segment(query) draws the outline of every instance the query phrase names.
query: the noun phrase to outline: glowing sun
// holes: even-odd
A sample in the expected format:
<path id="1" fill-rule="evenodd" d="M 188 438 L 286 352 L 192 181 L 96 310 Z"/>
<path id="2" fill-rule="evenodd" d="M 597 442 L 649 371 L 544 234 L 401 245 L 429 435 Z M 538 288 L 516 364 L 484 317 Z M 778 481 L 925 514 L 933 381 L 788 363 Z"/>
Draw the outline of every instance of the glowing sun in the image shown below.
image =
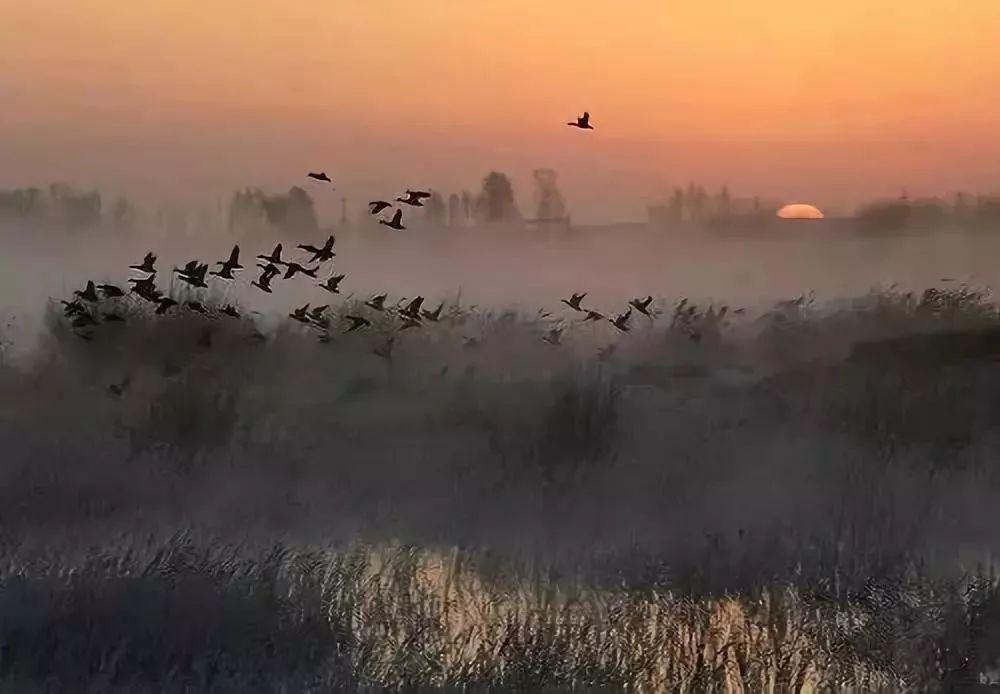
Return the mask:
<path id="1" fill-rule="evenodd" d="M 795 204 L 790 204 L 783 207 L 776 213 L 778 217 L 784 219 L 803 219 L 810 220 L 823 219 L 824 215 L 818 208 L 812 205 L 799 203 Z"/>

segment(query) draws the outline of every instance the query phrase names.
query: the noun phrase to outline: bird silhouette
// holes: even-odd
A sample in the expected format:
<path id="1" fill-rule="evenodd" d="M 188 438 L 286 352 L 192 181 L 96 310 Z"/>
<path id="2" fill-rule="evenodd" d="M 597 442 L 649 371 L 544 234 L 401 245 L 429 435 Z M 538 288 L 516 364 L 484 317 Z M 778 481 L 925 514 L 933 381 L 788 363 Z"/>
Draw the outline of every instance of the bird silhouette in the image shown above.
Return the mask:
<path id="1" fill-rule="evenodd" d="M 157 307 L 154 312 L 158 315 L 163 315 L 171 308 L 177 305 L 177 301 L 169 297 L 162 297 L 157 302 Z"/>
<path id="2" fill-rule="evenodd" d="M 644 299 L 635 298 L 628 302 L 630 306 L 631 306 L 644 315 L 650 316 L 648 308 L 652 301 L 652 296 L 648 296 Z"/>
<path id="3" fill-rule="evenodd" d="M 310 322 L 308 313 L 309 309 L 309 303 L 299 308 L 293 310 L 288 316 L 295 320 L 307 324 Z"/>
<path id="4" fill-rule="evenodd" d="M 188 309 L 203 315 L 209 313 L 205 307 L 201 302 L 195 301 L 189 301 L 185 304 Z"/>
<path id="5" fill-rule="evenodd" d="M 400 311 L 400 315 L 401 315 L 412 320 L 419 321 L 421 316 L 420 310 L 424 301 L 423 296 L 418 296 L 409 302 L 405 308 Z"/>
<path id="6" fill-rule="evenodd" d="M 79 300 L 68 301 L 62 300 L 61 302 L 64 306 L 63 312 L 66 317 L 72 317 L 72 316 L 87 312 L 87 310 Z"/>
<path id="7" fill-rule="evenodd" d="M 179 272 L 180 280 L 196 288 L 205 288 L 208 286 L 205 279 L 209 267 L 206 263 L 202 265 L 199 265 L 195 271 L 190 273 L 186 272 Z"/>
<path id="8" fill-rule="evenodd" d="M 331 259 L 336 255 L 332 250 L 335 240 L 334 236 L 330 235 L 327 239 L 322 247 L 318 247 L 308 244 L 299 244 L 298 248 L 313 254 L 309 262 L 325 262 Z"/>
<path id="9" fill-rule="evenodd" d="M 257 280 L 251 282 L 251 285 L 258 288 L 266 293 L 272 293 L 271 282 L 274 277 L 280 274 L 280 271 L 272 263 L 265 266 L 257 266 L 262 268 L 262 272 L 260 276 Z"/>
<path id="10" fill-rule="evenodd" d="M 392 221 L 387 221 L 380 219 L 379 223 L 396 230 L 405 230 L 406 228 L 402 223 L 402 210 L 397 209 L 391 220 Z"/>
<path id="11" fill-rule="evenodd" d="M 395 342 L 395 336 L 389 336 L 383 346 L 374 348 L 373 353 L 382 358 L 391 361 L 392 357 L 392 352 Z"/>
<path id="12" fill-rule="evenodd" d="M 240 249 L 238 245 L 234 245 L 229 258 L 224 261 L 217 261 L 216 265 L 220 266 L 219 270 L 211 272 L 210 274 L 225 279 L 234 279 L 233 271 L 243 269 L 243 267 L 239 262 L 239 257 Z"/>
<path id="13" fill-rule="evenodd" d="M 327 291 L 335 294 L 339 293 L 339 284 L 345 277 L 344 273 L 339 275 L 333 275 L 324 282 L 319 284 L 320 287 Z"/>
<path id="14" fill-rule="evenodd" d="M 422 316 L 426 319 L 432 322 L 438 322 L 440 318 L 441 312 L 443 308 L 443 302 L 437 306 L 437 307 L 434 311 L 422 310 Z"/>
<path id="15" fill-rule="evenodd" d="M 313 308 L 309 313 L 309 318 L 314 321 L 321 321 L 324 317 L 324 313 L 329 307 L 329 305 L 321 305 Z"/>
<path id="16" fill-rule="evenodd" d="M 235 318 L 240 318 L 240 313 L 234 306 L 230 304 L 226 304 L 221 311 L 224 315 Z"/>
<path id="17" fill-rule="evenodd" d="M 314 268 L 306 268 L 294 262 L 289 262 L 287 265 L 287 270 L 284 276 L 284 279 L 292 279 L 296 274 L 300 273 L 308 276 L 314 278 L 317 276 L 318 267 Z"/>
<path id="18" fill-rule="evenodd" d="M 142 263 L 137 265 L 133 265 L 129 266 L 131 269 L 147 273 L 155 273 L 156 271 L 154 266 L 158 256 L 151 252 L 147 252 Z"/>
<path id="19" fill-rule="evenodd" d="M 557 346 L 561 344 L 561 337 L 563 332 L 563 328 L 553 328 L 543 337 L 543 341 L 553 345 Z"/>
<path id="20" fill-rule="evenodd" d="M 124 296 L 122 289 L 117 286 L 109 284 L 97 285 L 97 289 L 101 290 L 106 298 L 119 298 Z"/>
<path id="21" fill-rule="evenodd" d="M 628 332 L 630 328 L 628 323 L 631 315 L 632 309 L 630 308 L 624 314 L 620 314 L 610 321 L 617 329 L 623 332 Z"/>
<path id="22" fill-rule="evenodd" d="M 580 312 L 584 311 L 583 310 L 580 305 L 582 300 L 587 296 L 586 292 L 581 293 L 572 293 L 570 300 L 562 299 L 561 301 L 574 310 Z"/>
<path id="23" fill-rule="evenodd" d="M 278 243 L 275 247 L 270 256 L 266 255 L 258 255 L 257 259 L 263 260 L 275 265 L 287 265 L 281 258 L 282 248 L 282 244 Z"/>
<path id="24" fill-rule="evenodd" d="M 424 207 L 422 200 L 430 197 L 430 194 L 422 191 L 415 191 L 407 190 L 405 198 L 401 196 L 394 199 L 397 201 L 415 207 Z"/>
<path id="25" fill-rule="evenodd" d="M 183 268 L 174 268 L 175 273 L 183 275 L 188 275 L 195 274 L 198 272 L 200 265 L 200 261 L 196 259 L 187 262 Z"/>
<path id="26" fill-rule="evenodd" d="M 374 296 L 370 299 L 365 302 L 364 301 L 365 305 L 377 311 L 384 311 L 384 303 L 388 295 L 384 293 L 379 295 Z"/>
<path id="27" fill-rule="evenodd" d="M 345 332 L 352 332 L 367 327 L 371 327 L 371 322 L 367 319 L 363 317 L 351 315 L 345 315 L 345 320 L 351 321 L 351 326 Z"/>
<path id="28" fill-rule="evenodd" d="M 219 270 L 210 272 L 210 275 L 218 277 L 225 280 L 234 280 L 233 269 L 228 266 L 223 265 Z"/>
<path id="29" fill-rule="evenodd" d="M 325 172 L 309 172 L 307 176 L 315 180 L 328 183 L 332 183 L 332 181 L 329 177 Z"/>
<path id="30" fill-rule="evenodd" d="M 99 301 L 99 299 L 94 282 L 89 280 L 84 290 L 78 290 L 74 291 L 74 295 L 88 302 L 95 303 Z"/>
<path id="31" fill-rule="evenodd" d="M 368 203 L 370 210 L 371 215 L 377 215 L 382 211 L 392 206 L 392 203 L 382 200 L 376 200 Z"/>
<path id="32" fill-rule="evenodd" d="M 154 285 L 155 275 L 141 279 L 129 279 L 128 281 L 133 285 L 131 291 L 144 299 L 153 303 L 157 303 L 160 299 L 162 295 Z"/>
<path id="33" fill-rule="evenodd" d="M 592 125 L 589 124 L 590 116 L 589 112 L 585 112 L 582 116 L 578 117 L 575 122 L 568 122 L 567 125 L 578 128 L 583 129 L 594 129 Z"/>

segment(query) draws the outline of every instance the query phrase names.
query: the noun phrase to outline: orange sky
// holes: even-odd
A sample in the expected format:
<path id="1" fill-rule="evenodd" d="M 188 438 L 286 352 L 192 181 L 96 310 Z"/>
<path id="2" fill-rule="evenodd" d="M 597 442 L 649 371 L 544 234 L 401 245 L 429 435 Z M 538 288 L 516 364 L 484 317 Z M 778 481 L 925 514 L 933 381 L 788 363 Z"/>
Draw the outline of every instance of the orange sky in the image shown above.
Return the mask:
<path id="1" fill-rule="evenodd" d="M 753 0 L 544 0 L 282 0 L 92 0 L 0 1 L 0 185 L 63 180 L 174 196 L 197 190 L 218 194 L 249 183 L 284 189 L 309 169 L 327 168 L 345 194 L 363 198 L 385 187 L 429 185 L 444 190 L 472 187 L 492 167 L 512 174 L 524 207 L 530 207 L 529 171 L 536 166 L 557 167 L 572 209 L 582 219 L 641 218 L 646 203 L 670 185 L 694 178 L 714 186 L 726 182 L 739 191 L 836 205 L 870 194 L 1000 188 L 1000 40 L 1000 3 L 995 0 Z M 599 130 L 582 134 L 562 124 L 585 107 Z"/>

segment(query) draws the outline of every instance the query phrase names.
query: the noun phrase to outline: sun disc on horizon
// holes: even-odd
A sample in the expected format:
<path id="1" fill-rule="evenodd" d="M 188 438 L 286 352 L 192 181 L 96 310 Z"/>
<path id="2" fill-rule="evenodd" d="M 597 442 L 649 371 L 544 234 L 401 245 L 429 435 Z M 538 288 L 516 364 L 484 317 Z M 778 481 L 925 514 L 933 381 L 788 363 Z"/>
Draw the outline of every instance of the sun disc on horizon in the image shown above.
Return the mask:
<path id="1" fill-rule="evenodd" d="M 824 215 L 818 208 L 812 205 L 799 203 L 785 205 L 777 212 L 777 216 L 782 219 L 803 219 L 810 220 L 823 219 Z"/>

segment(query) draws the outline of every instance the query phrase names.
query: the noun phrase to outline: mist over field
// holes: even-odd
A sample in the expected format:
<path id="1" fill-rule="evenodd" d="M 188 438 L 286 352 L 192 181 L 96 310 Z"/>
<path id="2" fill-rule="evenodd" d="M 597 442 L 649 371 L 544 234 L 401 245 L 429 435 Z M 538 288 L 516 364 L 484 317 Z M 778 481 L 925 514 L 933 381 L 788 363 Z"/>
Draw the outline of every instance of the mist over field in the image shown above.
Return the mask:
<path id="1" fill-rule="evenodd" d="M 321 243 L 329 230 L 234 229 L 210 216 L 181 232 L 155 223 L 75 229 L 7 219 L 2 226 L 3 359 L 0 363 L 0 521 L 3 557 L 2 668 L 11 683 L 54 682 L 102 690 L 154 686 L 168 676 L 196 689 L 397 686 L 639 686 L 667 690 L 795 690 L 831 686 L 949 688 L 988 679 L 999 656 L 993 559 L 1000 543 L 995 457 L 1000 320 L 988 286 L 998 281 L 993 235 L 948 227 L 896 234 L 857 234 L 835 225 L 790 222 L 767 231 L 670 233 L 649 224 L 543 233 L 510 225 L 453 229 L 422 224 L 399 234 L 373 223 L 335 229 L 337 257 L 313 279 L 276 280 L 272 296 L 250 287 L 254 257 L 281 239 L 290 258 L 298 242 Z M 100 323 L 87 341 L 70 327 L 59 303 L 91 280 L 124 286 L 147 250 L 158 254 L 157 286 L 181 298 L 199 296 L 212 313 L 204 317 L 179 306 L 163 317 L 134 295 L 101 301 L 95 311 L 118 311 L 125 323 Z M 186 295 L 169 271 L 192 259 L 223 260 L 234 242 L 242 248 L 241 278 Z M 442 320 L 401 332 L 398 317 L 366 309 L 361 302 L 384 290 L 387 307 L 420 294 L 429 310 L 443 302 Z M 628 333 L 603 320 L 589 323 L 559 300 L 586 290 L 585 306 L 613 317 L 635 298 L 653 295 L 653 317 L 633 312 Z M 330 305 L 330 336 L 287 317 L 305 302 Z M 347 312 L 371 317 L 372 328 L 344 334 Z M 332 272 L 347 273 L 338 296 L 315 286 Z M 207 630 L 193 636 L 186 615 L 198 612 Z M 227 302 L 241 308 L 239 320 L 217 312 Z M 391 360 L 377 355 L 393 336 Z M 543 340 L 560 325 L 559 345 Z"/>

